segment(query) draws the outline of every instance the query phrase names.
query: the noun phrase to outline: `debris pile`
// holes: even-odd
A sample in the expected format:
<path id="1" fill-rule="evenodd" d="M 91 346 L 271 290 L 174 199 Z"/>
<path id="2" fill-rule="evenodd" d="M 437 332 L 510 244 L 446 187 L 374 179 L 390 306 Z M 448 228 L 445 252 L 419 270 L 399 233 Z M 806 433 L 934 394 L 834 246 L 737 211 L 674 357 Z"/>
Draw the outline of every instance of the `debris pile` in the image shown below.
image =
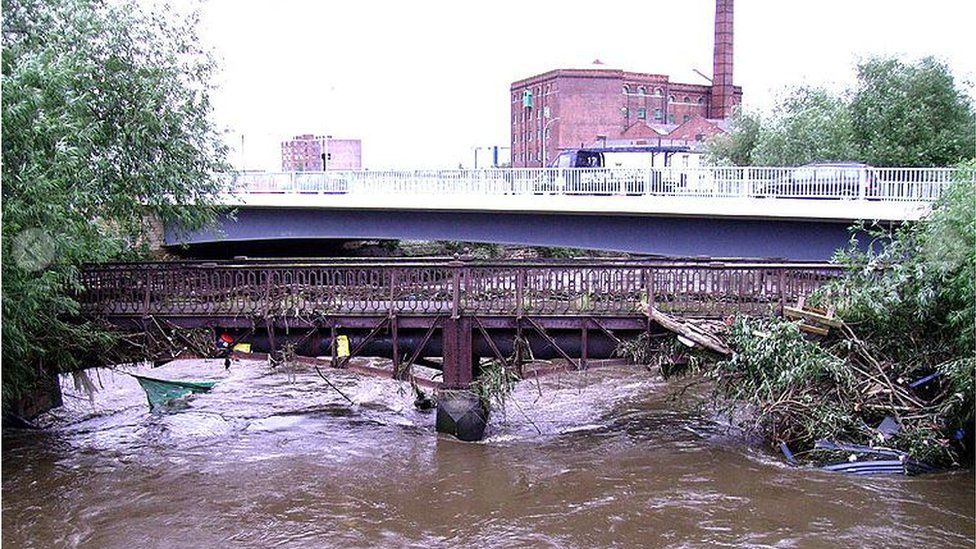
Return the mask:
<path id="1" fill-rule="evenodd" d="M 835 469 L 853 472 L 884 471 L 900 463 L 902 472 L 919 472 L 933 466 L 957 465 L 965 461 L 972 430 L 958 410 L 965 398 L 943 376 L 945 368 L 976 367 L 976 358 L 963 358 L 933 367 L 902 363 L 860 339 L 854 329 L 827 310 L 808 308 L 802 301 L 795 307 L 787 307 L 783 319 L 758 319 L 742 317 L 725 322 L 684 320 L 652 309 L 651 319 L 670 331 L 687 347 L 699 346 L 720 356 L 697 361 L 695 371 L 714 379 L 718 410 L 739 418 L 739 425 L 763 436 L 790 457 L 821 464 L 836 462 Z M 741 421 L 743 404 L 749 408 L 748 420 Z M 665 374 L 683 373 L 671 364 Z"/>

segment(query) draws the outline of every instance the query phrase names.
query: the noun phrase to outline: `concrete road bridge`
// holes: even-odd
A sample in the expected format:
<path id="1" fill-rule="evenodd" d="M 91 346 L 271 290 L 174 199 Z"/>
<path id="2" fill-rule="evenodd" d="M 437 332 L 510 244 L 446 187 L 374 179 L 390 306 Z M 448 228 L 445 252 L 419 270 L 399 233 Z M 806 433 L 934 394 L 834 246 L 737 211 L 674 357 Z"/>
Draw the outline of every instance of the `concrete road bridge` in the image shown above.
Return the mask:
<path id="1" fill-rule="evenodd" d="M 569 247 L 674 256 L 740 257 L 824 261 L 848 242 L 851 223 L 865 221 L 893 224 L 920 219 L 951 182 L 963 176 L 952 169 L 922 168 L 851 168 L 837 169 L 733 167 L 673 168 L 657 169 L 515 169 L 248 173 L 226 176 L 229 190 L 222 201 L 237 208 L 236 219 L 223 219 L 218 230 L 186 233 L 171 227 L 166 232 L 165 244 L 232 248 L 238 243 L 359 239 L 454 240 L 506 244 Z"/>
<path id="2" fill-rule="evenodd" d="M 78 297 L 85 317 L 108 322 L 126 331 L 149 332 L 163 325 L 177 330 L 207 329 L 215 343 L 221 335 L 235 343 L 250 343 L 254 351 L 280 356 L 284 350 L 338 367 L 351 367 L 350 358 L 368 356 L 389 358 L 393 365 L 387 375 L 410 379 L 413 365 L 422 362 L 443 371 L 439 384 L 438 430 L 469 440 L 480 438 L 489 413 L 469 390 L 471 382 L 479 378 L 487 358 L 518 370 L 528 358 L 561 360 L 572 371 L 586 368 L 589 360 L 613 357 L 620 342 L 644 333 L 663 332 L 653 317 L 656 310 L 681 316 L 720 318 L 730 314 L 773 315 L 842 273 L 838 266 L 812 263 L 680 262 L 605 260 L 580 260 L 557 262 L 486 262 L 458 260 L 292 262 L 288 261 L 186 262 L 107 264 L 86 267 L 82 277 L 84 289 Z"/>

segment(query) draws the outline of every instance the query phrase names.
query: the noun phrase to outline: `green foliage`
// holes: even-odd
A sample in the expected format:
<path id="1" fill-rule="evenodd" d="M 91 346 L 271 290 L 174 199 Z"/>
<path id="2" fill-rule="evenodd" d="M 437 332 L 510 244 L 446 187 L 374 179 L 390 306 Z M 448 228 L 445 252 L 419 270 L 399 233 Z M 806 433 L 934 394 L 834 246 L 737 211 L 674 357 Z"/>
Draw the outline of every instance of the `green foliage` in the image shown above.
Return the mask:
<path id="1" fill-rule="evenodd" d="M 874 58 L 858 65 L 858 82 L 849 105 L 854 141 L 860 151 L 860 158 L 870 164 L 881 166 L 947 166 L 973 157 L 976 146 L 976 118 L 971 100 L 964 91 L 957 88 L 948 66 L 931 57 L 926 57 L 913 64 L 893 58 Z"/>
<path id="2" fill-rule="evenodd" d="M 791 91 L 782 99 L 765 126 L 759 131 L 752 157 L 755 166 L 795 166 L 817 161 L 831 161 L 848 160 L 857 155 L 851 139 L 852 129 L 845 103 L 825 90 L 814 88 L 798 88 Z"/>
<path id="3" fill-rule="evenodd" d="M 745 113 L 738 109 L 733 115 L 730 124 L 730 133 L 717 135 L 708 143 L 707 158 L 711 164 L 716 165 L 754 166 L 753 152 L 760 141 L 763 121 L 758 115 Z"/>
<path id="4" fill-rule="evenodd" d="M 774 441 L 787 441 L 794 449 L 807 450 L 819 438 L 863 444 L 877 442 L 877 432 L 871 429 L 889 415 L 900 424 L 902 432 L 887 444 L 909 452 L 915 458 L 938 464 L 959 463 L 961 449 L 951 437 L 958 428 L 972 429 L 976 391 L 976 194 L 972 180 L 973 162 L 969 163 L 929 216 L 919 223 L 903 225 L 892 232 L 868 228 L 877 245 L 864 249 L 856 241 L 837 257 L 847 268 L 848 275 L 821 289 L 810 301 L 834 309 L 846 325 L 818 344 L 805 339 L 795 324 L 778 320 L 737 320 L 728 345 L 735 351 L 733 358 L 710 368 L 720 395 L 730 408 L 741 402 L 749 403 L 755 410 L 755 428 Z M 909 384 L 932 374 L 938 375 L 915 389 Z"/>
<path id="5" fill-rule="evenodd" d="M 713 139 L 709 146 L 709 156 L 715 164 L 768 166 L 772 165 L 793 166 L 818 161 L 859 161 L 878 166 L 948 166 L 973 157 L 976 146 L 976 115 L 971 98 L 956 83 L 948 66 L 929 56 L 914 63 L 888 58 L 871 58 L 857 66 L 857 83 L 849 90 L 838 95 L 820 88 L 802 87 L 786 91 L 770 115 L 741 114 L 734 120 L 731 134 Z"/>
<path id="6" fill-rule="evenodd" d="M 867 230 L 875 242 L 864 251 L 855 241 L 835 258 L 849 269 L 850 276 L 824 288 L 818 299 L 833 304 L 844 318 L 858 326 L 860 332 L 886 352 L 894 353 L 901 349 L 913 352 L 921 342 L 937 343 L 949 355 L 955 356 L 971 352 L 976 348 L 976 287 L 976 193 L 971 179 L 951 186 L 924 222 L 903 225 L 891 233 L 876 228 Z M 961 178 L 971 178 L 974 164 L 970 161 L 968 170 L 959 174 Z"/>
<path id="7" fill-rule="evenodd" d="M 134 257 L 147 250 L 152 218 L 196 228 L 215 218 L 215 197 L 221 186 L 211 175 L 224 169 L 225 148 L 210 119 L 214 61 L 197 46 L 195 15 L 183 19 L 169 12 L 145 12 L 135 0 L 106 3 L 89 0 L 15 0 L 3 2 L 2 209 L 3 249 L 3 406 L 29 389 L 40 369 L 68 371 L 86 365 L 112 338 L 95 326 L 70 320 L 79 310 L 71 296 L 79 289 L 79 266 L 84 263 Z"/>
<path id="8" fill-rule="evenodd" d="M 506 366 L 506 364 L 498 360 L 493 360 L 481 366 L 480 374 L 476 381 L 472 382 L 471 388 L 479 397 L 486 409 L 498 409 L 504 413 L 506 402 L 514 390 L 520 379 L 516 372 Z"/>
<path id="9" fill-rule="evenodd" d="M 723 396 L 731 401 L 747 402 L 755 406 L 755 427 L 775 441 L 785 441 L 799 447 L 810 446 L 817 439 L 849 435 L 857 431 L 854 416 L 845 406 L 846 401 L 830 399 L 831 394 L 848 391 L 853 379 L 844 361 L 803 338 L 797 324 L 774 319 L 754 320 L 739 318 L 733 325 L 729 342 L 735 352 L 732 358 L 719 364 L 713 373 Z"/>

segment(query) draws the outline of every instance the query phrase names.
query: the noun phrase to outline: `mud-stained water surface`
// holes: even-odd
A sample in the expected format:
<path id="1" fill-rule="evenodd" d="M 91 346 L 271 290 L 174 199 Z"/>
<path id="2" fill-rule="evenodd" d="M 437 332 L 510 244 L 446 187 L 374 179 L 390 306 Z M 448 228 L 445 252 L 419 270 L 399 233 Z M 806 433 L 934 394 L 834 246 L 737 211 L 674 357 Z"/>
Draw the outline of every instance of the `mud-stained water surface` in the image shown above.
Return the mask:
<path id="1" fill-rule="evenodd" d="M 43 432 L 5 431 L 3 440 L 2 539 L 4 547 L 378 547 L 415 546 L 426 547 L 779 546 L 972 547 L 974 543 L 974 478 L 969 471 L 910 478 L 858 478 L 786 467 L 776 456 L 748 447 L 711 422 L 668 401 L 665 384 L 642 370 L 620 365 L 522 383 L 505 415 L 495 413 L 485 442 L 463 443 L 435 435 L 433 414 L 416 411 L 406 384 L 331 370 L 323 372 L 357 404 L 350 405 L 311 370 L 276 372 L 259 362 L 238 362 L 227 372 L 218 361 L 178 361 L 150 371 L 157 378 L 219 381 L 211 393 L 188 397 L 185 408 L 174 413 L 149 413 L 144 392 L 132 377 L 103 369 L 94 380 L 104 386 L 91 400 L 65 379 L 66 405 L 46 419 L 51 427 Z"/>

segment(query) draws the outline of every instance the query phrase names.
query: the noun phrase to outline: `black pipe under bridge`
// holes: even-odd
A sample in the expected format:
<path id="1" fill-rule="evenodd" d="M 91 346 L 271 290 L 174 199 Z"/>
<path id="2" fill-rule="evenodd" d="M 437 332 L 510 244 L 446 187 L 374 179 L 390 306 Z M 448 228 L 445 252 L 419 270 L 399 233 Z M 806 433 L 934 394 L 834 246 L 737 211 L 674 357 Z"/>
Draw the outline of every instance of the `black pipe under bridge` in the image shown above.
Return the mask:
<path id="1" fill-rule="evenodd" d="M 562 359 L 570 369 L 585 369 L 589 359 L 610 358 L 620 342 L 644 332 L 662 331 L 651 318 L 651 309 L 685 317 L 718 318 L 741 313 L 760 315 L 781 314 L 782 308 L 843 273 L 837 265 L 809 263 L 748 263 L 744 262 L 595 260 L 489 262 L 454 259 L 415 259 L 390 261 L 336 260 L 309 261 L 277 260 L 147 262 L 90 265 L 83 270 L 80 299 L 83 315 L 126 329 L 148 331 L 161 324 L 184 329 L 206 329 L 235 343 L 248 342 L 254 351 L 278 354 L 284 349 L 303 357 L 329 357 L 332 367 L 349 367 L 352 357 L 383 357 L 393 360 L 392 376 L 409 375 L 411 365 L 421 362 L 441 369 L 437 428 L 466 440 L 481 438 L 488 412 L 467 388 L 479 376 L 482 358 L 496 359 L 507 365 L 522 352 L 538 359 Z"/>

